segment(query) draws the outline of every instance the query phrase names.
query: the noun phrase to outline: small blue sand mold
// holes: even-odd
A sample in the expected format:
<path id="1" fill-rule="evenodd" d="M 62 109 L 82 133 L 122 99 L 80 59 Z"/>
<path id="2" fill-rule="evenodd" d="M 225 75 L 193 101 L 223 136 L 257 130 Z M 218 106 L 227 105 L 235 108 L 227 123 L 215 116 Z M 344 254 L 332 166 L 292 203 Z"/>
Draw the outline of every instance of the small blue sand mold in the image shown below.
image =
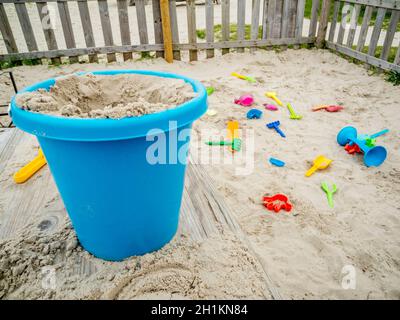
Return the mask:
<path id="1" fill-rule="evenodd" d="M 285 166 L 285 162 L 282 161 L 278 159 L 274 158 L 270 157 L 272 158 L 269 158 L 270 163 L 276 166 L 281 167 Z"/>
<path id="2" fill-rule="evenodd" d="M 262 115 L 262 111 L 261 111 L 257 109 L 252 109 L 247 112 L 247 118 L 250 119 L 260 119 Z"/>

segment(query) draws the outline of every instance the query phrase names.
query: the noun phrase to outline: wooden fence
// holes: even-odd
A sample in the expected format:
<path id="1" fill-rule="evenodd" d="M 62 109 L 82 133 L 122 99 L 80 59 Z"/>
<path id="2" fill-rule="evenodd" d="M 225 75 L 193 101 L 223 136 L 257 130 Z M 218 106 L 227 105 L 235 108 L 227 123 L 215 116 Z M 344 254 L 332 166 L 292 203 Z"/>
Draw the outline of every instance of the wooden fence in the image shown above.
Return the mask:
<path id="1" fill-rule="evenodd" d="M 399 37 L 394 44 L 396 30 L 400 30 L 400 1 L 390 0 L 337 0 L 333 1 L 334 7 L 326 47 L 371 65 L 384 69 L 391 69 L 400 72 L 400 54 Z M 385 34 L 382 46 L 377 46 L 383 30 Z M 356 31 L 357 22 L 363 13 L 361 26 Z M 372 32 L 369 32 L 372 18 L 375 20 L 373 26 Z M 367 35 L 370 40 L 366 45 Z M 347 28 L 347 40 L 345 37 Z M 358 30 L 358 37 L 355 36 Z M 387 22 L 385 28 L 384 27 L 385 22 Z"/>
<path id="2" fill-rule="evenodd" d="M 108 62 L 115 61 L 117 52 L 126 60 L 132 58 L 132 52 L 155 52 L 156 57 L 167 56 L 171 49 L 171 56 L 178 61 L 181 57 L 181 51 L 188 51 L 190 61 L 197 60 L 199 50 L 205 50 L 207 59 L 213 57 L 216 49 L 225 54 L 234 49 L 241 53 L 248 47 L 252 52 L 258 47 L 298 45 L 316 43 L 365 62 L 386 69 L 399 70 L 399 49 L 393 62 L 389 59 L 399 19 L 400 0 L 307 0 L 312 2 L 308 18 L 305 19 L 305 0 L 220 0 L 220 19 L 216 19 L 216 6 L 212 0 L 205 0 L 204 6 L 196 5 L 194 0 L 187 0 L 185 6 L 185 14 L 177 10 L 176 0 L 153 0 L 147 5 L 145 0 L 136 0 L 134 8 L 129 6 L 129 0 L 0 0 L 0 29 L 6 52 L 0 53 L 0 61 L 32 59 L 50 59 L 55 63 L 60 62 L 60 57 L 68 57 L 70 63 L 78 62 L 81 56 L 87 57 L 90 62 L 98 61 L 98 54 L 106 55 Z M 357 43 L 353 44 L 355 37 L 355 27 L 346 32 L 346 25 L 342 22 L 348 17 L 348 13 L 344 14 L 344 4 L 349 4 L 356 16 L 365 11 Z M 379 57 L 375 57 L 379 37 L 383 22 L 390 11 L 391 15 L 383 48 Z M 47 8 L 50 3 L 57 11 L 56 18 L 62 28 L 63 44 L 58 43 L 55 31 L 51 26 L 55 23 Z M 365 43 L 370 19 L 377 9 L 375 24 L 367 52 L 365 52 Z M 195 19 L 200 9 L 205 18 L 205 40 L 199 37 L 199 27 Z M 84 37 L 84 45 L 77 45 L 76 36 L 83 36 L 75 32 L 78 25 Z M 39 48 L 37 38 L 39 31 L 45 40 L 46 48 Z M 117 20 L 110 17 L 110 6 L 116 4 L 117 10 Z M 93 24 L 93 4 L 100 20 L 100 24 Z M 18 23 L 21 32 L 16 33 L 9 22 Z M 251 10 L 251 21 L 246 23 L 246 10 Z M 182 19 L 185 19 L 185 39 L 182 39 Z M 133 39 L 132 30 L 137 30 L 137 44 Z M 41 21 L 40 27 L 34 27 L 31 21 Z M 149 23 L 154 31 L 149 37 Z M 115 27 L 119 30 L 120 37 L 115 36 Z M 102 44 L 95 39 L 102 35 Z M 217 24 L 221 31 L 217 38 Z M 345 31 L 348 35 L 344 45 Z M 78 11 L 70 10 L 73 5 Z M 137 26 L 131 25 L 135 19 Z"/>
<path id="3" fill-rule="evenodd" d="M 16 60 L 42 58 L 56 59 L 60 57 L 69 57 L 70 62 L 76 62 L 80 55 L 89 55 L 90 61 L 96 61 L 96 54 L 107 54 L 108 61 L 115 61 L 115 53 L 123 53 L 125 59 L 131 58 L 131 52 L 142 52 L 155 51 L 157 56 L 162 56 L 164 48 L 160 4 L 159 0 L 153 0 L 149 5 L 145 5 L 145 0 L 137 0 L 134 9 L 128 6 L 128 0 L 117 0 L 119 20 L 111 22 L 109 11 L 109 0 L 0 0 L 0 30 L 8 53 L 0 55 L 0 60 Z M 245 17 L 246 0 L 237 0 L 237 30 L 235 39 L 230 38 L 231 21 L 229 0 L 222 0 L 220 9 L 222 17 L 221 21 L 215 21 L 214 16 L 215 5 L 212 0 L 206 0 L 204 6 L 196 6 L 194 0 L 186 0 L 187 42 L 182 42 L 179 36 L 178 21 L 176 1 L 169 0 L 169 14 L 175 60 L 179 59 L 181 50 L 189 51 L 190 60 L 197 60 L 197 50 L 207 50 L 207 57 L 213 57 L 215 49 L 222 49 L 223 54 L 234 48 L 257 47 L 279 45 L 295 45 L 314 42 L 318 15 L 317 10 L 313 11 L 311 27 L 306 36 L 302 36 L 305 0 L 251 0 L 252 17 L 250 35 L 246 32 Z M 28 14 L 26 4 L 35 5 L 41 20 L 46 19 L 45 10 L 48 3 L 56 3 L 64 37 L 66 48 L 59 48 L 54 32 L 51 28 L 42 27 L 47 46 L 46 50 L 39 51 L 31 23 L 32 14 Z M 18 44 L 22 39 L 17 39 L 10 25 L 6 10 L 5 5 L 14 6 L 27 49 L 23 52 Z M 206 41 L 200 42 L 197 36 L 196 15 L 196 10 L 203 10 L 206 18 Z M 93 1 L 97 1 L 101 22 L 101 30 L 94 30 L 87 4 Z M 136 11 L 136 18 L 140 43 L 134 44 L 131 38 L 129 19 L 128 15 L 134 12 L 130 10 Z M 77 48 L 73 26 L 78 20 L 82 27 L 86 46 Z M 149 9 L 152 13 L 154 32 L 154 40 L 152 44 L 149 40 L 146 13 Z M 121 39 L 121 45 L 115 45 L 115 39 L 112 32 L 111 23 L 119 24 Z M 94 40 L 93 32 L 103 32 L 104 46 L 98 46 Z M 221 24 L 222 38 L 217 41 L 214 37 L 214 28 L 215 24 Z M 71 15 L 69 5 L 73 2 L 77 2 L 79 10 L 79 16 Z M 319 3 L 319 0 L 315 0 L 315 9 Z"/>

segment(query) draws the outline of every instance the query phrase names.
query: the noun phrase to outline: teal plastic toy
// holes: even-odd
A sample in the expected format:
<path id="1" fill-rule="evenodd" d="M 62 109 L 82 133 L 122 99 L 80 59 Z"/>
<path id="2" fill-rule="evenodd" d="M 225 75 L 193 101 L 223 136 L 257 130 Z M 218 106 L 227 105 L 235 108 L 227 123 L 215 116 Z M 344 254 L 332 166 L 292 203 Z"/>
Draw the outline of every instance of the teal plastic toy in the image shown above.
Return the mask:
<path id="1" fill-rule="evenodd" d="M 357 144 L 364 154 L 364 163 L 367 167 L 374 166 L 378 166 L 382 164 L 385 160 L 387 156 L 387 152 L 385 148 L 381 146 L 377 146 L 369 147 L 366 142 L 366 140 L 359 139 L 357 135 L 357 129 L 351 126 L 349 126 L 341 129 L 337 136 L 337 141 L 341 146 L 345 146 L 347 144 Z"/>
<path id="2" fill-rule="evenodd" d="M 140 255 L 159 249 L 171 240 L 177 231 L 185 175 L 186 159 L 190 138 L 188 134 L 194 121 L 207 111 L 207 97 L 206 90 L 200 82 L 177 74 L 143 70 L 109 70 L 91 72 L 91 74 L 109 76 L 117 74 L 139 74 L 157 77 L 180 79 L 191 85 L 197 96 L 175 108 L 160 112 L 137 117 L 118 119 L 86 119 L 61 117 L 31 112 L 18 107 L 14 97 L 11 102 L 11 117 L 17 127 L 36 136 L 42 149 L 81 245 L 88 251 L 97 257 L 108 260 L 122 260 L 133 255 Z M 148 152 L 161 137 L 165 137 L 165 161 L 149 162 Z M 19 92 L 35 91 L 39 89 L 49 90 L 54 84 L 56 79 L 49 79 L 26 88 Z M 175 150 L 184 156 L 177 160 Z M 182 135 L 186 138 L 171 140 Z"/>
<path id="3" fill-rule="evenodd" d="M 376 143 L 376 138 L 389 132 L 389 130 L 387 129 L 385 129 L 371 135 L 363 135 L 358 138 L 362 139 L 366 141 L 366 145 L 370 147 L 374 147 Z"/>

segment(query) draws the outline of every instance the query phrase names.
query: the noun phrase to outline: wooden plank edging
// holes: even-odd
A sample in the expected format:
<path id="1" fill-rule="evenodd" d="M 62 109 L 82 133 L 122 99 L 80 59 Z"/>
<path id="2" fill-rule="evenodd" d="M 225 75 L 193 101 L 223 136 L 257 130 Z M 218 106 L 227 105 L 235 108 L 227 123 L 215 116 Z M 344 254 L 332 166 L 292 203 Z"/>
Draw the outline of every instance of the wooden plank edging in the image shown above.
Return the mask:
<path id="1" fill-rule="evenodd" d="M 328 48 L 343 54 L 361 61 L 376 67 L 387 70 L 393 70 L 399 72 L 400 72 L 400 66 L 380 59 L 361 52 L 348 48 L 348 47 L 331 42 L 327 42 L 327 46 Z"/>

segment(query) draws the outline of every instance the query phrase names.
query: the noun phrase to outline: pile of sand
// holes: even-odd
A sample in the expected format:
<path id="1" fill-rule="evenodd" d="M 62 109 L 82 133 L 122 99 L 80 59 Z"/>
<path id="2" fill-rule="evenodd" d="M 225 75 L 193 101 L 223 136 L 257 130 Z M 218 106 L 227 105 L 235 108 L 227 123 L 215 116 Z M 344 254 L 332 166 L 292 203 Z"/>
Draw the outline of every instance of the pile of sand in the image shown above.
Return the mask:
<path id="1" fill-rule="evenodd" d="M 236 299 L 245 298 L 269 298 L 265 295 L 266 289 L 257 263 L 240 240 L 230 233 L 224 234 L 223 238 L 211 238 L 201 243 L 191 240 L 184 234 L 178 236 L 170 243 L 158 251 L 141 256 L 131 257 L 121 262 L 110 262 L 95 258 L 80 246 L 67 215 L 56 227 L 50 221 L 38 219 L 25 227 L 16 238 L 11 238 L 0 242 L 0 299 L 95 299 L 186 298 L 196 299 L 207 298 L 223 299 L 228 298 Z"/>
<path id="2" fill-rule="evenodd" d="M 175 79 L 133 74 L 107 75 L 100 75 L 86 74 L 84 75 L 69 75 L 57 79 L 55 85 L 51 87 L 49 91 L 42 89 L 17 95 L 16 103 L 22 108 L 30 111 L 54 115 L 77 118 L 110 118 L 117 119 L 127 117 L 133 117 L 162 111 L 173 108 L 191 99 L 196 95 L 191 85 L 180 79 Z"/>

